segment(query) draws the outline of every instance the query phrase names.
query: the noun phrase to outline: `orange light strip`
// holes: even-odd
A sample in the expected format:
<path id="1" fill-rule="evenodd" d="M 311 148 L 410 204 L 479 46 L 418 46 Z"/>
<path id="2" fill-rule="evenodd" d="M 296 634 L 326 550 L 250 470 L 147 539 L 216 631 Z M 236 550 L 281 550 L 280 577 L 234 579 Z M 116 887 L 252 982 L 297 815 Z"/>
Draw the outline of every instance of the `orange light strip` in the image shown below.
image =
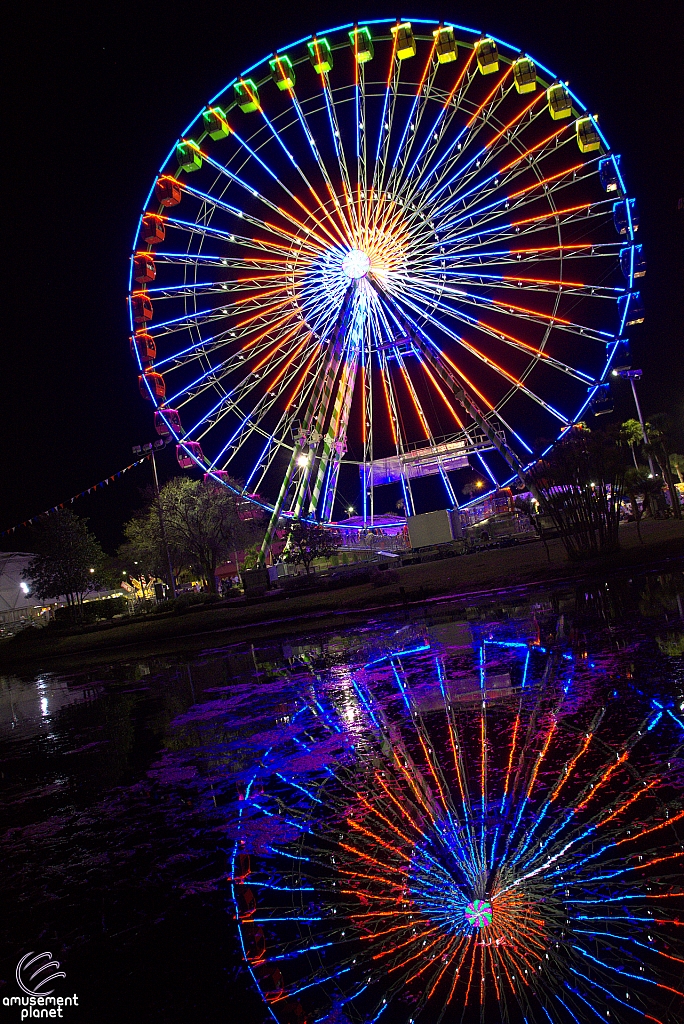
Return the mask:
<path id="1" fill-rule="evenodd" d="M 434 926 L 426 931 L 421 931 L 419 934 L 411 935 L 408 939 L 401 943 L 372 956 L 371 960 L 379 960 L 394 953 L 394 952 L 407 946 L 413 945 L 417 942 L 419 938 L 422 938 L 426 935 L 433 934 L 438 928 L 438 926 Z M 402 964 L 390 969 L 390 971 L 404 965 Z M 415 957 L 410 958 L 415 960 Z"/>
<path id="2" fill-rule="evenodd" d="M 517 311 L 546 320 L 557 323 L 569 325 L 573 322 L 559 316 L 546 314 L 538 311 L 529 309 L 525 307 L 520 307 L 512 303 L 501 300 L 492 300 L 492 304 L 500 308 Z"/>
<path id="3" fill-rule="evenodd" d="M 513 64 L 510 64 L 507 69 L 495 85 L 482 103 L 477 109 L 465 126 L 468 130 L 479 116 L 481 112 L 488 104 L 492 97 L 502 86 L 505 80 L 512 71 L 513 69 Z"/>
<path id="4" fill-rule="evenodd" d="M 552 141 L 559 136 L 567 129 L 568 125 L 563 125 L 562 127 L 512 160 L 509 164 L 506 165 L 497 173 L 502 174 L 548 143 Z"/>
<path id="5" fill-rule="evenodd" d="M 415 410 L 418 416 L 422 426 L 425 431 L 427 436 L 429 437 L 431 433 L 429 426 L 419 405 L 411 382 L 409 379 L 406 369 L 402 362 L 399 363 L 399 368 L 408 390 Z"/>
<path id="6" fill-rule="evenodd" d="M 494 411 L 494 407 L 457 366 L 453 362 L 443 350 L 440 350 L 440 355 L 451 367 L 466 383 L 471 390 L 486 404 L 490 411 Z"/>
<path id="7" fill-rule="evenodd" d="M 566 767 L 564 775 L 549 798 L 548 804 L 554 801 L 567 781 L 579 760 L 583 756 L 592 740 L 594 733 L 588 733 L 579 751 Z"/>
<path id="8" fill-rule="evenodd" d="M 262 368 L 282 346 L 290 338 L 296 333 L 301 324 L 297 323 L 279 339 L 274 347 L 267 352 L 257 364 L 256 363 L 252 369 L 252 373 Z"/>
<path id="9" fill-rule="evenodd" d="M 572 287 L 577 287 L 581 288 L 586 286 L 584 282 L 566 281 L 550 279 L 532 278 L 509 275 L 502 275 L 502 280 L 507 281 L 540 284 L 545 284 L 553 286 Z"/>
<path id="10" fill-rule="evenodd" d="M 372 804 L 359 793 L 357 793 L 356 796 L 360 803 L 379 818 L 394 832 L 409 845 L 412 845 L 414 841 L 407 836 L 397 827 Z"/>
<path id="11" fill-rule="evenodd" d="M 301 343 L 296 348 L 284 366 L 269 385 L 268 390 L 272 390 L 280 381 L 287 371 L 296 357 L 311 338 L 311 333 L 308 332 Z"/>
<path id="12" fill-rule="evenodd" d="M 269 306 L 250 317 L 235 324 L 236 327 L 242 327 L 262 317 L 267 313 L 281 308 L 291 302 L 291 298 L 289 296 L 287 299 Z"/>
<path id="13" fill-rule="evenodd" d="M 399 849 L 384 840 L 359 824 L 352 818 L 348 818 L 346 822 L 348 826 L 364 835 L 372 840 L 374 844 L 378 844 L 389 852 L 397 856 L 403 861 L 408 860 L 406 852 Z"/>
<path id="14" fill-rule="evenodd" d="M 519 711 L 514 722 L 513 735 L 511 741 L 511 745 L 503 793 L 502 808 L 508 792 L 513 761 L 517 744 L 517 738 L 520 722 L 520 713 Z"/>
<path id="15" fill-rule="evenodd" d="M 285 291 L 287 286 L 283 283 L 274 288 L 262 291 L 256 290 L 243 298 L 233 301 L 231 305 L 236 306 L 243 305 L 257 300 L 263 298 L 270 297 Z"/>
<path id="16" fill-rule="evenodd" d="M 427 946 L 421 948 L 419 952 L 408 958 L 402 962 L 389 968 L 387 971 L 388 974 L 400 969 L 418 958 L 422 956 L 436 945 L 443 940 L 443 936 L 441 934 L 434 941 Z"/>
<path id="17" fill-rule="evenodd" d="M 268 325 L 264 330 L 241 347 L 240 352 L 247 351 L 255 346 L 262 339 L 276 330 L 283 326 L 296 315 L 295 309 L 290 312 L 277 318 L 274 322 Z"/>
<path id="18" fill-rule="evenodd" d="M 398 442 L 395 424 L 387 384 L 385 377 L 384 367 L 381 366 L 381 376 L 385 398 L 394 442 L 396 446 Z"/>
<path id="19" fill-rule="evenodd" d="M 684 811 L 680 811 L 679 813 L 646 830 L 618 841 L 613 845 L 620 846 L 627 842 L 633 841 L 638 838 L 641 838 L 670 825 L 684 818 Z M 684 920 L 680 923 L 684 924 Z"/>
<path id="20" fill-rule="evenodd" d="M 534 99 L 515 117 L 496 134 L 490 142 L 486 144 L 485 149 L 489 148 L 518 121 L 541 99 L 545 96 L 545 92 L 543 91 L 536 95 Z"/>
<path id="21" fill-rule="evenodd" d="M 596 794 L 610 778 L 614 773 L 619 768 L 626 762 L 629 756 L 629 751 L 624 751 L 617 759 L 615 763 L 611 764 L 601 777 L 598 782 L 593 788 L 585 800 L 574 809 L 576 814 L 587 807 Z"/>
<path id="22" fill-rule="evenodd" d="M 557 726 L 557 719 L 554 717 L 546 738 L 535 764 L 527 791 L 525 800 L 528 800 L 530 796 L 538 775 L 539 770 L 548 750 Z"/>
<path id="23" fill-rule="evenodd" d="M 391 58 L 386 85 L 386 89 L 389 90 L 391 80 L 394 69 L 395 59 L 397 45 L 398 33 L 393 31 L 393 41 Z M 401 22 L 397 20 L 397 28 Z"/>
<path id="24" fill-rule="evenodd" d="M 508 200 L 514 199 L 549 183 L 560 179 L 577 170 L 583 168 L 584 163 L 579 163 L 565 170 L 537 181 L 530 185 L 518 191 L 507 196 Z"/>
<path id="25" fill-rule="evenodd" d="M 447 97 L 443 109 L 445 109 L 449 106 L 456 91 L 459 87 L 468 70 L 469 67 L 475 56 L 475 49 L 473 48 L 470 53 L 470 55 L 467 60 L 455 83 Z"/>
<path id="26" fill-rule="evenodd" d="M 547 213 L 511 222 L 511 226 L 514 227 L 556 217 L 581 210 L 590 208 L 593 203 L 585 203 L 579 205 L 555 211 L 550 211 Z"/>
<path id="27" fill-rule="evenodd" d="M 285 412 L 289 411 L 303 384 L 307 374 L 312 364 L 316 357 L 320 353 L 320 349 L 315 348 L 309 361 L 304 368 L 301 375 L 289 400 L 285 407 Z"/>
<path id="28" fill-rule="evenodd" d="M 612 820 L 624 811 L 628 807 L 636 801 L 639 797 L 663 780 L 660 779 L 655 779 L 631 796 L 632 797 L 619 806 L 616 810 L 607 817 L 599 822 L 595 827 L 598 828 Z"/>
<path id="29" fill-rule="evenodd" d="M 459 427 L 463 429 L 464 425 L 460 418 L 459 418 L 444 392 L 436 379 L 425 362 L 421 362 L 422 369 L 426 372 L 434 386 L 440 395 Z"/>

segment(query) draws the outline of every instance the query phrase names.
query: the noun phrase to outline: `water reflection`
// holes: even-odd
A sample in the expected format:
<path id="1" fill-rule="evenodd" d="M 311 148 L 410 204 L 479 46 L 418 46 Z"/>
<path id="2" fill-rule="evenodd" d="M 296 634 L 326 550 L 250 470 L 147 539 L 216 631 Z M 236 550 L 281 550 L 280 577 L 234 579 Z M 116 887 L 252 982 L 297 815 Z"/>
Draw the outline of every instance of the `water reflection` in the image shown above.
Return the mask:
<path id="1" fill-rule="evenodd" d="M 316 673 L 302 689 L 288 728 L 254 735 L 250 741 L 267 748 L 245 775 L 230 834 L 234 837 L 231 889 L 245 957 L 266 1003 L 276 1019 L 377 1021 L 438 1020 L 457 1010 L 463 1020 L 538 1021 L 587 1020 L 587 1008 L 608 1020 L 620 1005 L 643 1016 L 679 996 L 673 946 L 682 892 L 675 880 L 682 864 L 681 761 L 676 757 L 684 725 L 673 702 L 648 697 L 614 679 L 608 668 L 560 643 L 550 648 L 490 625 L 468 644 L 461 626 L 455 645 L 436 641 L 429 627 L 421 643 L 389 652 L 348 673 Z"/>
<path id="2" fill-rule="evenodd" d="M 15 909 L 4 919 L 7 979 L 20 953 L 48 934 L 64 967 L 91 988 L 99 1019 L 224 1020 L 226 999 L 249 1023 L 268 1017 L 282 1023 L 409 1021 L 566 1022 L 653 1020 L 668 1024 L 684 1019 L 681 977 L 682 770 L 684 659 L 679 651 L 681 574 L 641 580 L 615 579 L 567 590 L 502 592 L 485 605 L 415 610 L 334 634 L 230 651 L 210 651 L 190 662 L 164 658 L 64 677 L 2 681 L 5 887 Z M 134 998 L 152 971 L 163 983 Z M 101 1007 L 103 989 L 117 993 Z"/>

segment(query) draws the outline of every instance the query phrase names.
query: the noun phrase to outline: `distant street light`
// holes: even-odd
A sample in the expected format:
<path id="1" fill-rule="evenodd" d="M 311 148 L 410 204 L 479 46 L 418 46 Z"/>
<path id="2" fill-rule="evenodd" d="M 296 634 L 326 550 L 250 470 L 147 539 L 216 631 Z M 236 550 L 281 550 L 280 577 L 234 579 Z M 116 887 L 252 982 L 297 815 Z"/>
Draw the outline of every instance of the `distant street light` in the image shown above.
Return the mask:
<path id="1" fill-rule="evenodd" d="M 168 545 L 161 501 L 155 455 L 155 451 L 162 449 L 166 446 L 166 442 L 163 438 L 152 442 L 132 447 L 133 454 L 149 454 L 151 460 L 155 493 L 160 526 L 160 530 L 165 551 L 168 569 L 168 578 L 173 597 L 177 597 L 173 568 Z"/>

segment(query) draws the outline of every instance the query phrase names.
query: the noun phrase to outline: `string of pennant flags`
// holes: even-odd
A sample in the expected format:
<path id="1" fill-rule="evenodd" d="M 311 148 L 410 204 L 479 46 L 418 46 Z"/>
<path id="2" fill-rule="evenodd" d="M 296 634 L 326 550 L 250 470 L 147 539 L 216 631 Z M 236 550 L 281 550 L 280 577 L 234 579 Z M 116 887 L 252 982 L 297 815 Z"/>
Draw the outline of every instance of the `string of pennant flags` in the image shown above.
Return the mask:
<path id="1" fill-rule="evenodd" d="M 20 528 L 28 526 L 33 524 L 45 516 L 52 514 L 74 503 L 77 499 L 82 497 L 95 491 L 99 488 L 104 488 L 130 470 L 150 459 L 150 454 L 147 454 L 114 474 L 83 490 L 69 499 L 10 528 L 0 532 L 0 537 L 8 536 Z"/>

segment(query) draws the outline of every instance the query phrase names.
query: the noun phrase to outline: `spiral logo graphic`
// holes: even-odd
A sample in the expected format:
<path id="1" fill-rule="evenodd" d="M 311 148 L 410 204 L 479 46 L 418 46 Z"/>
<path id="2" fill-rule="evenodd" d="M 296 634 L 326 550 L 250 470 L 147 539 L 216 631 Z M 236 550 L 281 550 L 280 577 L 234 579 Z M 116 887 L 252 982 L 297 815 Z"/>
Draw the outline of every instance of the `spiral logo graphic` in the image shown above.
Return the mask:
<path id="1" fill-rule="evenodd" d="M 17 965 L 15 974 L 17 983 L 21 990 L 28 995 L 51 995 L 55 989 L 44 991 L 43 986 L 57 978 L 65 978 L 66 974 L 59 970 L 60 963 L 53 960 L 51 952 L 44 952 L 40 954 L 30 952 L 21 958 Z M 45 973 L 54 970 L 54 973 Z"/>

